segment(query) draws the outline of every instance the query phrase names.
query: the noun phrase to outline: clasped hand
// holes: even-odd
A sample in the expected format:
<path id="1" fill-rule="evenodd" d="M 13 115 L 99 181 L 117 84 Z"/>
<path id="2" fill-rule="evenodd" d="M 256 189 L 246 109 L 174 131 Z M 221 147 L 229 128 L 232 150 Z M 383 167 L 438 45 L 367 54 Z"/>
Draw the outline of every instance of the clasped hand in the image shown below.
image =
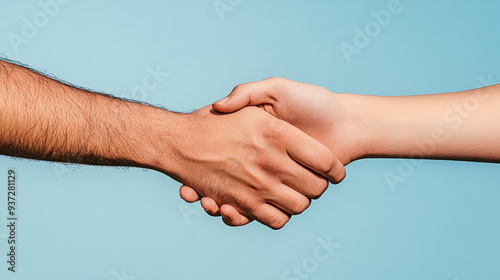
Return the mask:
<path id="1" fill-rule="evenodd" d="M 278 78 L 272 78 L 235 87 L 229 96 L 213 104 L 211 109 L 204 107 L 195 114 L 208 121 L 200 124 L 199 130 L 223 130 L 235 139 L 225 139 L 217 145 L 217 139 L 209 139 L 216 142 L 214 146 L 224 145 L 224 149 L 213 149 L 211 143 L 205 143 L 198 148 L 200 152 L 216 155 L 213 163 L 201 168 L 218 168 L 220 172 L 209 172 L 227 178 L 224 185 L 207 185 L 208 180 L 189 181 L 179 189 L 181 197 L 188 202 L 194 202 L 201 199 L 201 204 L 208 214 L 216 216 L 221 215 L 225 223 L 232 226 L 245 225 L 254 219 L 274 229 L 281 228 L 294 215 L 302 212 L 310 205 L 310 199 L 318 198 L 327 188 L 327 182 L 323 177 L 334 183 L 340 182 L 345 176 L 344 166 L 355 158 L 354 135 L 357 129 L 344 120 L 341 104 L 336 95 L 321 87 Z M 227 145 L 232 145 L 236 148 L 228 155 Z"/>

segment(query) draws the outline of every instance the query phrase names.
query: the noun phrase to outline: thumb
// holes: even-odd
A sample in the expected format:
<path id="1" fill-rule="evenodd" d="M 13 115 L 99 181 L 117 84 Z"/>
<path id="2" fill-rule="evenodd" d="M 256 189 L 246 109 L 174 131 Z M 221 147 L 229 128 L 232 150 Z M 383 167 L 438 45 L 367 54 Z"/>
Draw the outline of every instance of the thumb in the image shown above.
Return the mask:
<path id="1" fill-rule="evenodd" d="M 229 113 L 234 112 L 246 106 L 266 104 L 273 103 L 277 98 L 279 91 L 276 83 L 276 79 L 271 78 L 260 81 L 237 85 L 228 96 L 214 103 L 212 106 L 214 110 L 224 113 Z"/>
<path id="2" fill-rule="evenodd" d="M 234 112 L 246 106 L 250 105 L 250 98 L 247 94 L 243 93 L 237 93 L 235 94 L 233 89 L 233 92 L 229 95 L 216 102 L 212 105 L 213 109 L 222 113 L 229 113 Z"/>

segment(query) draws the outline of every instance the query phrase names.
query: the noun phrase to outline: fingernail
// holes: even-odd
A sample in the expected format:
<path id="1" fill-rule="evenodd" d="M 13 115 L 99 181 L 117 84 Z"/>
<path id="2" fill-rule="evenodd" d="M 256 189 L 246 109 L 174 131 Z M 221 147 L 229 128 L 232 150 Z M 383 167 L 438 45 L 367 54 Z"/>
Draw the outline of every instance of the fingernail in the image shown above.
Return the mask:
<path id="1" fill-rule="evenodd" d="M 224 105 L 229 99 L 229 97 L 224 97 L 224 98 L 216 102 L 215 104 L 220 105 Z"/>

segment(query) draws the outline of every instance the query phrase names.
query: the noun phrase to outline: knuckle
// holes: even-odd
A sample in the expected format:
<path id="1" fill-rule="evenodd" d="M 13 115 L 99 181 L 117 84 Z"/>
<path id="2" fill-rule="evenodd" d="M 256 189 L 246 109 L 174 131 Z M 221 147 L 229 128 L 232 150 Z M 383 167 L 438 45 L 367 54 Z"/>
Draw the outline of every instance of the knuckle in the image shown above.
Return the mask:
<path id="1" fill-rule="evenodd" d="M 277 76 L 268 78 L 268 80 L 274 84 L 276 86 L 280 86 L 284 85 L 287 80 L 287 79 L 280 77 L 275 77 Z"/>
<path id="2" fill-rule="evenodd" d="M 310 189 L 310 196 L 312 199 L 316 199 L 320 197 L 326 190 L 328 186 L 328 181 L 321 179 L 314 183 L 314 184 Z"/>
<path id="3" fill-rule="evenodd" d="M 261 203 L 262 203 L 260 199 L 250 192 L 249 193 L 243 194 L 240 198 L 240 200 L 236 201 L 232 205 L 238 207 L 236 207 L 241 214 L 246 215 L 253 212 L 253 210 L 258 208 Z"/>
<path id="4" fill-rule="evenodd" d="M 286 123 L 277 119 L 272 119 L 272 120 L 268 122 L 268 124 L 267 128 L 263 130 L 263 136 L 264 136 L 266 140 L 270 140 L 272 141 L 276 140 L 280 140 L 285 133 L 287 129 Z"/>
<path id="5" fill-rule="evenodd" d="M 333 168 L 334 168 L 335 164 L 335 158 L 329 153 L 325 152 L 324 154 L 323 152 L 319 158 L 319 164 L 318 166 L 319 170 L 317 170 L 321 172 L 324 174 L 330 173 Z"/>
<path id="6" fill-rule="evenodd" d="M 301 199 L 296 200 L 296 201 L 294 204 L 294 208 L 292 209 L 292 213 L 289 214 L 296 215 L 303 213 L 310 205 L 310 200 L 306 197 L 303 196 Z"/>
<path id="7" fill-rule="evenodd" d="M 267 79 L 274 84 L 280 84 L 284 82 L 285 80 L 284 78 L 275 76 L 276 77 L 271 77 Z"/>
<path id="8" fill-rule="evenodd" d="M 234 92 L 242 90 L 242 89 L 244 86 L 244 84 L 240 84 L 236 85 L 233 89 L 232 92 Z"/>
<path id="9" fill-rule="evenodd" d="M 338 176 L 336 176 L 336 182 L 333 183 L 337 183 L 336 184 L 341 182 L 346 176 L 346 171 L 344 167 L 340 168 L 339 167 L 338 173 L 337 171 Z"/>
<path id="10" fill-rule="evenodd" d="M 290 80 L 280 77 L 272 77 L 268 79 L 275 91 L 275 93 L 279 94 L 288 92 L 290 91 L 290 87 L 291 85 L 294 81 Z"/>
<path id="11" fill-rule="evenodd" d="M 281 164 L 275 160 L 269 157 L 264 157 L 259 160 L 259 165 L 263 171 L 267 172 L 265 173 L 270 173 L 272 174 L 276 172 L 280 169 Z"/>
<path id="12" fill-rule="evenodd" d="M 276 230 L 280 229 L 288 222 L 290 218 L 288 216 L 284 215 L 280 215 L 273 218 L 271 222 L 270 220 L 269 226 L 273 229 Z"/>

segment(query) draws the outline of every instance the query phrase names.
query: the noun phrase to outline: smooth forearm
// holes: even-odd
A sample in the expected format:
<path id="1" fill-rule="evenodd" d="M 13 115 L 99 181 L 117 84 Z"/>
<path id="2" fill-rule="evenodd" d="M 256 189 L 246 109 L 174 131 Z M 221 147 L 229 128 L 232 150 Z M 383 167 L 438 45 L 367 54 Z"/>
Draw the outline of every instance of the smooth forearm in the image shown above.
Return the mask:
<path id="1" fill-rule="evenodd" d="M 352 113 L 351 117 L 362 132 L 363 157 L 412 157 L 488 161 L 500 162 L 500 148 L 497 144 L 500 138 L 500 85 L 466 91 L 431 95 L 389 97 L 356 95 L 345 94 L 346 109 Z"/>
<path id="2" fill-rule="evenodd" d="M 151 135 L 152 127 L 160 116 L 168 123 L 167 111 L 106 96 L 66 85 L 19 66 L 0 61 L 0 133 L 0 153 L 19 157 L 57 161 L 104 165 L 123 165 L 142 166 L 151 165 L 154 142 Z"/>

